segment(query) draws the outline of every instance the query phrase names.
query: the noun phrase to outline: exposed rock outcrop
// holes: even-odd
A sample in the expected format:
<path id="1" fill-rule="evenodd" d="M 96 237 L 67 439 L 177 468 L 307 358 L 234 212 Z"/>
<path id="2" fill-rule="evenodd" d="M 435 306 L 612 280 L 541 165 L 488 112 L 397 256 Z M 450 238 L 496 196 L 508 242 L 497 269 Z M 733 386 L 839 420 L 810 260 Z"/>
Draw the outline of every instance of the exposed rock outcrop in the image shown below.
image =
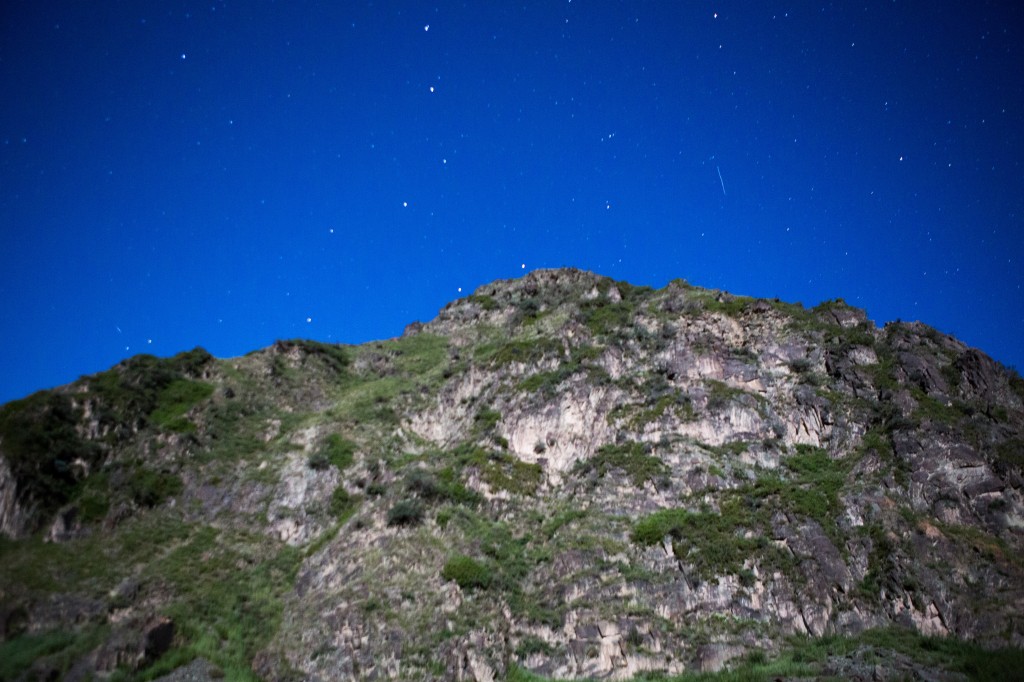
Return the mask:
<path id="1" fill-rule="evenodd" d="M 928 658 L 925 636 L 961 639 L 963 651 L 1023 645 L 1024 549 L 1024 379 L 983 354 L 918 322 L 877 325 L 839 299 L 813 308 L 704 290 L 678 280 L 657 291 L 574 270 L 548 270 L 484 286 L 398 338 L 351 347 L 287 340 L 241 358 L 215 360 L 200 350 L 163 360 L 143 356 L 54 392 L 0 408 L 0 529 L 7 538 L 0 593 L 4 637 L 56 638 L 34 674 L 144 669 L 168 647 L 184 660 L 220 647 L 216 666 L 197 659 L 166 679 L 209 679 L 241 669 L 267 679 L 504 679 L 516 668 L 558 678 L 626 679 L 649 670 L 670 674 L 756 666 L 792 646 L 794 633 L 844 643 L 826 657 L 807 661 L 807 675 L 960 679 L 956 661 Z M 171 613 L 174 626 L 140 627 L 151 613 Z"/>

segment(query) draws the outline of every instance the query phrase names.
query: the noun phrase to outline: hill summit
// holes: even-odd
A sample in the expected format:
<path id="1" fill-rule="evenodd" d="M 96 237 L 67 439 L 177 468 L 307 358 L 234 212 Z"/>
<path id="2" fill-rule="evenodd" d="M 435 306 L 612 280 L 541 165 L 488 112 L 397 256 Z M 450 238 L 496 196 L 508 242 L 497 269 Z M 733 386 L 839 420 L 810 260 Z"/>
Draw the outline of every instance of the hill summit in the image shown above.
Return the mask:
<path id="1" fill-rule="evenodd" d="M 873 324 L 862 311 L 836 299 L 813 308 L 703 289 L 678 280 L 657 291 L 577 270 L 559 268 L 487 284 L 394 339 L 350 347 L 291 339 L 238 358 L 216 359 L 200 348 L 167 359 L 136 355 L 107 371 L 2 406 L 0 416 L 0 679 L 499 680 L 674 678 L 727 669 L 757 678 L 1001 679 L 1024 667 L 1024 498 L 1024 379 L 983 354 L 921 323 Z"/>

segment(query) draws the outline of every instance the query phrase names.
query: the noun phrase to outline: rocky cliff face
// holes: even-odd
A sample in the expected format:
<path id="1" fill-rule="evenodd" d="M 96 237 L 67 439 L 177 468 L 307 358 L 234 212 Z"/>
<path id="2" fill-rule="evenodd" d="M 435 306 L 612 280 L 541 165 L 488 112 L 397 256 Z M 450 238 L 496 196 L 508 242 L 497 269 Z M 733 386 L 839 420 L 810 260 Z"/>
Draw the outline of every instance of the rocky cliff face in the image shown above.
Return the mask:
<path id="1" fill-rule="evenodd" d="M 217 360 L 200 350 L 165 360 L 141 356 L 94 377 L 2 407 L 0 417 L 0 550 L 0 651 L 23 656 L 7 676 L 160 675 L 199 658 L 177 674 L 282 679 L 539 679 L 535 677 L 625 679 L 646 671 L 680 674 L 728 667 L 802 675 L 930 675 L 944 680 L 1022 661 L 1016 649 L 1024 645 L 1024 572 L 1020 560 L 1024 522 L 1024 380 L 979 352 L 920 323 L 875 325 L 860 311 L 836 300 L 814 308 L 699 289 L 678 281 L 656 291 L 573 270 L 551 270 L 485 286 L 394 340 L 351 347 L 285 341 L 242 358 Z M 160 623 L 160 646 L 152 645 L 153 623 Z"/>

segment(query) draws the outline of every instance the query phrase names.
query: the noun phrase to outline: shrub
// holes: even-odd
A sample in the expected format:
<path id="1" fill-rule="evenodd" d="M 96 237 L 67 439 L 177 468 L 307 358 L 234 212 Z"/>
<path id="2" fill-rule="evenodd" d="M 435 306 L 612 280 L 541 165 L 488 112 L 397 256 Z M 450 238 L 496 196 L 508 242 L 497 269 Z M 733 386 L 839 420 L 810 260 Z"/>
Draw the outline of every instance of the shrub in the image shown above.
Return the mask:
<path id="1" fill-rule="evenodd" d="M 419 501 L 411 499 L 403 499 L 396 503 L 389 511 L 387 515 L 387 522 L 388 526 L 415 526 L 422 522 L 424 512 L 423 506 Z"/>
<path id="2" fill-rule="evenodd" d="M 750 395 L 745 391 L 732 387 L 718 380 L 706 380 L 707 402 L 707 410 L 716 412 L 726 409 L 733 400 L 743 396 Z"/>
<path id="3" fill-rule="evenodd" d="M 635 525 L 632 535 L 634 542 L 645 545 L 654 545 L 671 536 L 673 542 L 673 553 L 678 559 L 692 565 L 698 576 L 708 578 L 724 573 L 741 574 L 743 570 L 743 562 L 758 550 L 758 540 L 742 536 L 742 529 L 754 526 L 755 520 L 736 498 L 723 502 L 720 515 L 712 512 L 695 513 L 682 509 L 664 509 L 643 518 Z"/>
<path id="4" fill-rule="evenodd" d="M 648 480 L 654 480 L 668 473 L 666 465 L 658 458 L 647 454 L 643 444 L 634 442 L 615 445 L 610 444 L 601 447 L 595 456 L 579 465 L 581 471 L 587 471 L 592 470 L 597 472 L 598 476 L 604 477 L 609 470 L 615 469 L 624 471 L 631 479 L 635 486 L 640 487 Z"/>
<path id="5" fill-rule="evenodd" d="M 330 500 L 329 509 L 332 515 L 339 520 L 345 520 L 359 505 L 359 498 L 351 495 L 347 492 L 343 486 L 339 485 L 333 492 Z"/>
<path id="6" fill-rule="evenodd" d="M 493 430 L 501 419 L 501 412 L 486 408 L 479 411 L 474 420 L 474 431 L 481 434 L 488 433 Z"/>
<path id="7" fill-rule="evenodd" d="M 468 300 L 479 305 L 483 310 L 487 311 L 496 310 L 499 306 L 492 296 L 485 295 L 474 295 L 469 295 Z"/>
<path id="8" fill-rule="evenodd" d="M 447 580 L 454 581 L 463 589 L 484 589 L 488 587 L 491 581 L 489 569 L 483 564 L 465 555 L 453 555 L 446 563 L 442 570 L 442 577 Z"/>
<path id="9" fill-rule="evenodd" d="M 101 520 L 105 517 L 109 510 L 110 506 L 110 501 L 107 492 L 98 488 L 98 486 L 89 486 L 82 493 L 77 502 L 83 521 L 87 522 L 93 522 Z M 99 478 L 99 476 L 95 476 L 92 478 Z"/>
<path id="10" fill-rule="evenodd" d="M 425 500 L 436 500 L 444 497 L 444 494 L 438 481 L 434 475 L 427 471 L 422 469 L 416 468 L 409 472 L 406 476 L 405 486 L 407 491 Z"/>
<path id="11" fill-rule="evenodd" d="M 191 430 L 195 428 L 179 418 L 199 401 L 209 396 L 213 389 L 209 385 L 189 378 L 200 375 L 203 367 L 214 358 L 203 349 L 198 348 L 166 359 L 161 359 L 151 355 L 139 355 L 126 360 L 114 368 L 86 380 L 90 392 L 99 399 L 94 411 L 102 423 L 116 427 L 138 420 L 150 421 L 170 430 Z"/>
<path id="12" fill-rule="evenodd" d="M 673 534 L 684 528 L 692 515 L 688 511 L 681 509 L 664 509 L 653 513 L 642 519 L 636 524 L 632 533 L 632 538 L 635 542 L 645 545 L 652 545 L 660 543 L 666 536 Z"/>
<path id="13" fill-rule="evenodd" d="M 543 470 L 539 464 L 525 462 L 506 452 L 489 452 L 470 443 L 463 443 L 454 449 L 451 454 L 457 464 L 463 467 L 471 466 L 477 468 L 483 481 L 493 489 L 499 489 L 518 494 L 533 494 L 543 479 Z"/>
<path id="14" fill-rule="evenodd" d="M 516 657 L 525 658 L 535 654 L 551 655 L 555 649 L 544 640 L 534 635 L 525 635 L 515 650 Z"/>
<path id="15" fill-rule="evenodd" d="M 343 346 L 301 339 L 275 341 L 274 348 L 282 354 L 293 349 L 299 349 L 306 358 L 317 358 L 330 370 L 339 374 L 344 372 L 350 364 L 350 359 L 348 351 Z M 285 375 L 289 373 L 284 364 L 279 362 L 280 354 L 274 360 L 276 370 L 281 374 Z"/>
<path id="16" fill-rule="evenodd" d="M 181 479 L 178 475 L 166 472 L 159 472 L 139 467 L 134 473 L 127 486 L 129 496 L 139 505 L 151 508 L 157 506 L 167 499 L 180 493 L 184 487 Z"/>
<path id="17" fill-rule="evenodd" d="M 178 432 L 191 432 L 195 430 L 195 425 L 185 419 L 184 415 L 197 404 L 211 395 L 214 389 L 211 384 L 184 379 L 175 379 L 157 395 L 156 406 L 150 414 L 150 419 L 157 425 L 168 430 Z"/>
<path id="18" fill-rule="evenodd" d="M 540 337 L 536 338 L 510 341 L 493 351 L 491 359 L 494 365 L 501 366 L 516 363 L 524 363 L 528 364 L 535 363 L 547 356 L 560 354 L 563 350 L 561 344 L 551 339 Z M 483 348 L 478 354 L 486 355 Z"/>
<path id="19" fill-rule="evenodd" d="M 328 436 L 324 445 L 317 451 L 311 455 L 307 462 L 308 466 L 316 470 L 322 470 L 332 465 L 341 471 L 352 464 L 356 447 L 355 443 L 346 439 L 335 433 Z"/>
<path id="20" fill-rule="evenodd" d="M 1008 439 L 998 444 L 995 449 L 995 464 L 1000 468 L 1012 468 L 1024 471 L 1024 439 Z"/>
<path id="21" fill-rule="evenodd" d="M 73 497 L 80 483 L 71 464 L 77 459 L 82 459 L 91 467 L 101 458 L 102 452 L 96 444 L 83 440 L 75 430 L 82 411 L 74 407 L 70 398 L 63 394 L 47 391 L 36 393 L 24 399 L 11 402 L 0 407 L 0 439 L 3 443 L 4 455 L 11 469 L 21 495 L 34 501 L 44 514 L 53 512 Z"/>

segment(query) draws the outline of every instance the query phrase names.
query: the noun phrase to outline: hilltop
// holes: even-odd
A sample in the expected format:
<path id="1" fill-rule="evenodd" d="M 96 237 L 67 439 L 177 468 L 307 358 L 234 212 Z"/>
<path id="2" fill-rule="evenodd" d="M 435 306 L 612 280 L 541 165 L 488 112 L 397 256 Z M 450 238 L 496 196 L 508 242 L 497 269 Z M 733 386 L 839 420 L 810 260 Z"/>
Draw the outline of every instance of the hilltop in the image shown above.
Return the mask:
<path id="1" fill-rule="evenodd" d="M 658 290 L 562 268 L 489 284 L 447 305 L 432 322 L 410 324 L 401 337 L 352 347 L 290 339 L 238 358 L 216 359 L 200 348 L 171 358 L 135 356 L 100 374 L 2 406 L 0 417 L 0 679 L 155 679 L 339 679 L 468 680 L 572 678 L 626 679 L 646 673 L 672 676 L 727 669 L 788 677 L 996 678 L 1023 665 L 1024 547 L 1024 379 L 980 352 L 920 322 L 875 325 L 864 312 L 838 299 L 812 307 L 703 289 L 678 280 Z"/>

